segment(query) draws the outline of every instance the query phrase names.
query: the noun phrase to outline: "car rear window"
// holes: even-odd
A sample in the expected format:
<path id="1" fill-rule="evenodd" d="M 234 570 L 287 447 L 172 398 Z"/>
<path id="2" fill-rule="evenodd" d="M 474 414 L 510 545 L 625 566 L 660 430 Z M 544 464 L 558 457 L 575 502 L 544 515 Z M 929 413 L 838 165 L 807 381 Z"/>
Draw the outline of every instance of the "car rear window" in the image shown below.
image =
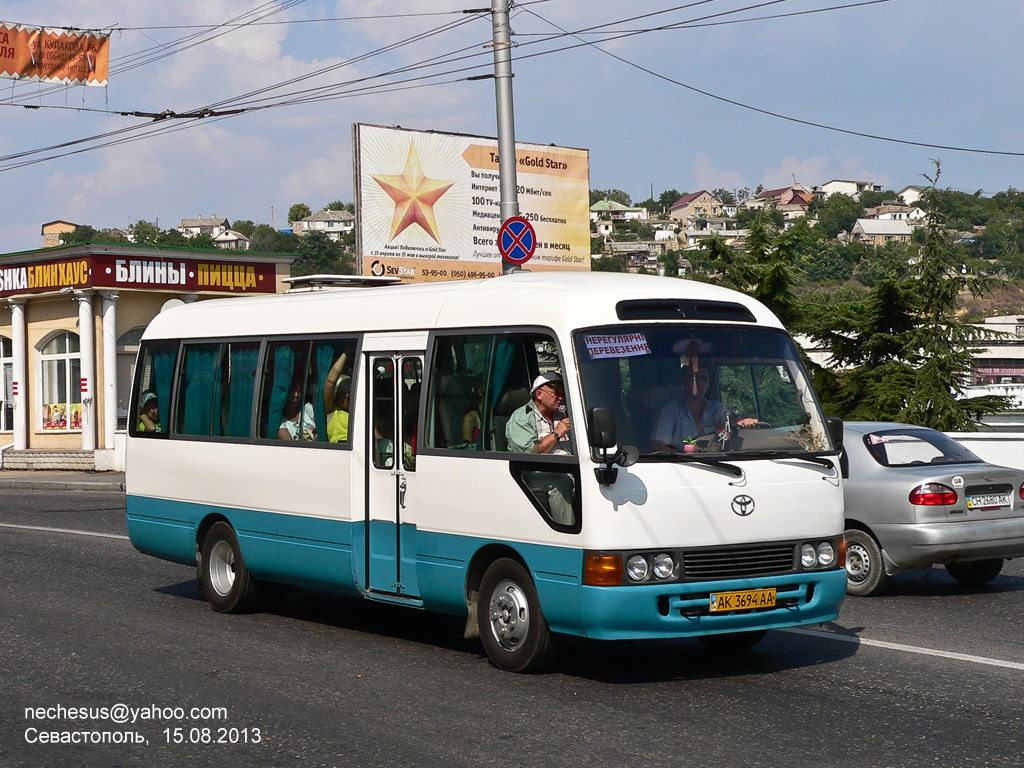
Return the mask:
<path id="1" fill-rule="evenodd" d="M 888 467 L 900 467 L 939 464 L 980 463 L 980 459 L 970 451 L 941 432 L 922 428 L 898 429 L 872 432 L 864 435 L 864 442 L 870 454 L 880 465 Z"/>

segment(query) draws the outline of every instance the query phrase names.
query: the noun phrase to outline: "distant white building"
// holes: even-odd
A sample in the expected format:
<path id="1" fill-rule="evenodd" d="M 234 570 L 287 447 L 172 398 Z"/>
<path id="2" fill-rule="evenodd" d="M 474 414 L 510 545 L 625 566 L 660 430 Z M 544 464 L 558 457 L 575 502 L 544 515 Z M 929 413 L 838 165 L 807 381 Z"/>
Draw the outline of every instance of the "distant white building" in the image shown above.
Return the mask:
<path id="1" fill-rule="evenodd" d="M 227 229 L 213 238 L 214 243 L 217 248 L 228 250 L 242 251 L 249 250 L 251 243 L 250 239 L 241 233 L 231 229 Z"/>
<path id="2" fill-rule="evenodd" d="M 355 227 L 355 216 L 351 212 L 343 210 L 336 211 L 328 210 L 322 210 L 291 224 L 295 235 L 301 236 L 311 231 L 321 231 L 326 233 L 329 239 L 336 241 L 340 240 L 343 234 L 351 233 Z"/>
<path id="3" fill-rule="evenodd" d="M 838 193 L 845 194 L 856 199 L 859 197 L 860 193 L 867 190 L 878 192 L 882 191 L 882 187 L 869 181 L 843 180 L 831 180 L 818 187 L 814 187 L 814 192 L 825 197 Z"/>
<path id="4" fill-rule="evenodd" d="M 909 242 L 913 231 L 908 222 L 904 220 L 888 220 L 859 218 L 851 230 L 850 235 L 852 240 L 868 245 L 878 246 L 890 242 Z"/>
<path id="5" fill-rule="evenodd" d="M 907 186 L 898 193 L 898 197 L 907 205 L 912 205 L 920 201 L 927 187 L 919 186 Z"/>
<path id="6" fill-rule="evenodd" d="M 203 234 L 209 235 L 211 238 L 215 238 L 228 229 L 229 224 L 227 219 L 222 217 L 213 216 L 206 218 L 200 216 L 193 219 L 183 219 L 177 228 L 185 237 L 193 237 Z"/>

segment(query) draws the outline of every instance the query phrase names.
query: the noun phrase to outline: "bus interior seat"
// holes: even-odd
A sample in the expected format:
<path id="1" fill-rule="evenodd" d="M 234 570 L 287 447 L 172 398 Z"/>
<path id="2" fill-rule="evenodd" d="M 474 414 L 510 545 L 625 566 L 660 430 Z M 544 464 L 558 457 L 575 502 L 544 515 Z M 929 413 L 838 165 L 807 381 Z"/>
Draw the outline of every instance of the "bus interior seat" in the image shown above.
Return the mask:
<path id="1" fill-rule="evenodd" d="M 508 444 L 506 434 L 506 427 L 511 415 L 514 411 L 528 402 L 530 398 L 529 388 L 519 387 L 506 390 L 495 407 L 493 421 L 493 438 L 494 450 L 501 451 L 508 451 Z"/>

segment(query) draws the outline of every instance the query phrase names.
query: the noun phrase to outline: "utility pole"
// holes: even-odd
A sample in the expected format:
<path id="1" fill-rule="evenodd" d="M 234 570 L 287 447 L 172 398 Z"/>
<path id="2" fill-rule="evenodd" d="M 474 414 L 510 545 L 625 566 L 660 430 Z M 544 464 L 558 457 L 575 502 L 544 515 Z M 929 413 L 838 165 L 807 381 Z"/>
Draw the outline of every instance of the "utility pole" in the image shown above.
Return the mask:
<path id="1" fill-rule="evenodd" d="M 511 218 L 519 215 L 514 126 L 510 31 L 509 18 L 509 0 L 492 0 L 493 48 L 494 58 L 500 188 L 500 218 L 502 223 Z M 514 271 L 515 265 L 502 258 L 502 275 Z"/>

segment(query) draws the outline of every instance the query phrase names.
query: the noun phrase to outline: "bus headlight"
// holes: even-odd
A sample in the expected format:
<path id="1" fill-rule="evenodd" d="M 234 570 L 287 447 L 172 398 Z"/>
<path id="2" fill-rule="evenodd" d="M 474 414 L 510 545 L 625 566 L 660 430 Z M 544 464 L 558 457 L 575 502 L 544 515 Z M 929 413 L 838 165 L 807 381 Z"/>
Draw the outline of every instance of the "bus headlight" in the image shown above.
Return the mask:
<path id="1" fill-rule="evenodd" d="M 813 568 L 817 562 L 818 554 L 815 546 L 809 543 L 804 543 L 801 547 L 801 565 L 805 568 Z"/>
<path id="2" fill-rule="evenodd" d="M 627 562 L 626 571 L 630 579 L 634 581 L 642 581 L 647 578 L 650 570 L 649 565 L 645 557 L 641 555 L 633 555 Z"/>
<path id="3" fill-rule="evenodd" d="M 817 561 L 820 566 L 827 567 L 832 565 L 835 560 L 835 550 L 831 542 L 826 542 L 818 543 L 817 552 Z"/>
<path id="4" fill-rule="evenodd" d="M 655 556 L 653 560 L 653 572 L 655 577 L 662 580 L 667 579 L 673 576 L 675 569 L 675 563 L 670 554 L 662 553 Z"/>

